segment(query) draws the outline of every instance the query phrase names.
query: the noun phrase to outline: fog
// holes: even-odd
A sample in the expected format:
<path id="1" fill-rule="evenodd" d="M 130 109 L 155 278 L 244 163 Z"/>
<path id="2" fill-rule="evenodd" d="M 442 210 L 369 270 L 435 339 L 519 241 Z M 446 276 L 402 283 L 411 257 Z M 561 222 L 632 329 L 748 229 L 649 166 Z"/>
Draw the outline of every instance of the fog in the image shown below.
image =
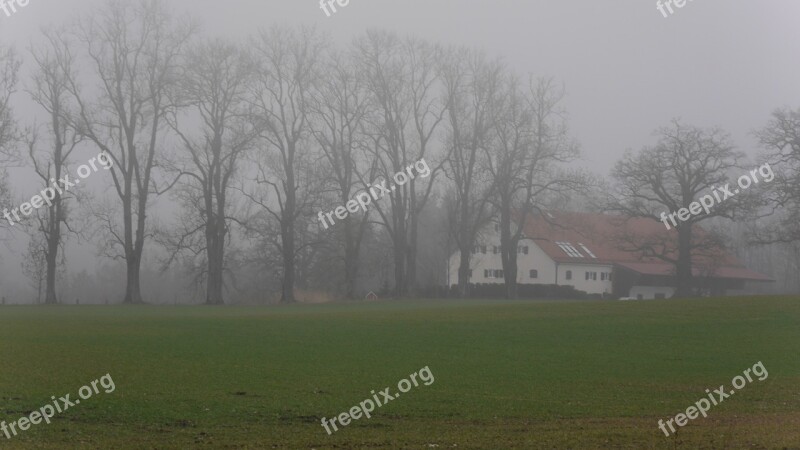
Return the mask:
<path id="1" fill-rule="evenodd" d="M 345 47 L 368 30 L 385 30 L 439 44 L 463 46 L 484 51 L 490 57 L 500 57 L 515 74 L 553 77 L 566 93 L 562 106 L 568 115 L 569 133 L 580 144 L 581 156 L 568 166 L 605 178 L 627 149 L 636 151 L 657 141 L 652 132 L 675 119 L 701 127 L 717 126 L 731 134 L 733 144 L 755 161 L 761 149 L 753 132 L 765 126 L 775 108 L 800 106 L 800 26 L 800 3 L 788 0 L 754 1 L 693 1 L 665 19 L 651 1 L 622 0 L 613 2 L 580 1 L 464 0 L 409 0 L 402 2 L 383 0 L 353 0 L 328 18 L 315 1 L 235 0 L 224 2 L 205 0 L 169 0 L 167 6 L 180 17 L 197 17 L 202 37 L 219 37 L 242 43 L 260 29 L 274 25 L 315 26 L 337 47 Z M 0 45 L 14 47 L 23 59 L 18 91 L 10 104 L 22 129 L 47 119 L 24 92 L 33 70 L 26 48 L 43 41 L 40 30 L 59 26 L 74 29 L 74 21 L 91 15 L 105 2 L 84 0 L 33 0 L 8 18 L 0 12 Z M 0 250 L 0 281 L 5 292 L 25 303 L 34 293 L 20 268 L 28 237 L 19 231 L 0 230 L 5 239 Z M 67 239 L 65 271 L 72 276 L 85 270 L 91 273 L 111 261 L 99 255 L 96 235 L 91 232 L 83 239 Z M 13 199 L 25 199 L 38 192 L 30 167 L 10 165 L 6 167 Z M 166 222 L 175 219 L 176 200 L 167 195 L 154 199 L 148 216 Z M 88 191 L 99 199 L 109 188 L 111 180 L 102 171 L 86 181 Z M 97 148 L 86 142 L 71 160 L 77 165 L 97 153 Z M 147 243 L 144 256 L 154 262 L 162 250 L 154 243 Z M 113 283 L 124 285 L 124 269 Z"/>

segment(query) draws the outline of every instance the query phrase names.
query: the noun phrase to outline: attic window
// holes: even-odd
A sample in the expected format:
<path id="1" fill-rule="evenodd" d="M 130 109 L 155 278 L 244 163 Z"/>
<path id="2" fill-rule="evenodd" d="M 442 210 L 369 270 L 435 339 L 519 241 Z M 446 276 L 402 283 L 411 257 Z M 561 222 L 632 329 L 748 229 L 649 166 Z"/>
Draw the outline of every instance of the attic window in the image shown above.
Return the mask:
<path id="1" fill-rule="evenodd" d="M 578 243 L 578 244 L 586 253 L 592 257 L 592 258 L 597 259 L 597 257 L 582 243 Z"/>
<path id="2" fill-rule="evenodd" d="M 554 242 L 569 256 L 575 258 L 584 258 L 584 255 L 579 252 L 571 243 L 567 242 Z"/>

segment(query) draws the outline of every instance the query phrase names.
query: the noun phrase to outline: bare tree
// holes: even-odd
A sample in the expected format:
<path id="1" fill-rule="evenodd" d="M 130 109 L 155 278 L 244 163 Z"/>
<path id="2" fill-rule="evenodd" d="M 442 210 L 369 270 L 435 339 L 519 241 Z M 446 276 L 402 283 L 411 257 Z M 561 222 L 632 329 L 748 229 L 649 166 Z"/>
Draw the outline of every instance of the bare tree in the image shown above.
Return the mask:
<path id="1" fill-rule="evenodd" d="M 327 59 L 327 77 L 321 81 L 319 88 L 315 93 L 312 105 L 313 115 L 311 120 L 314 135 L 330 168 L 329 175 L 331 184 L 325 188 L 332 192 L 332 199 L 336 205 L 345 205 L 358 190 L 359 182 L 358 170 L 360 151 L 366 145 L 365 126 L 365 119 L 368 112 L 367 92 L 357 73 L 357 69 L 351 60 L 341 53 L 334 53 Z M 346 298 L 354 298 L 358 273 L 361 247 L 369 215 L 366 213 L 359 216 L 350 215 L 340 222 L 342 223 L 326 234 L 336 237 L 341 244 L 340 256 L 344 267 L 344 286 L 343 293 Z M 321 227 L 328 228 L 327 221 Z"/>
<path id="2" fill-rule="evenodd" d="M 190 106 L 191 112 L 185 120 L 192 124 L 198 118 L 201 125 L 199 136 L 195 136 L 178 125 L 178 115 L 169 120 L 188 154 L 176 168 L 187 178 L 176 195 L 187 210 L 181 218 L 179 228 L 167 241 L 173 256 L 184 250 L 189 250 L 195 255 L 202 255 L 205 263 L 206 304 L 223 304 L 224 274 L 226 270 L 226 248 L 230 238 L 231 221 L 236 220 L 232 214 L 231 187 L 239 170 L 240 161 L 247 150 L 251 148 L 257 134 L 249 119 L 246 96 L 254 73 L 254 68 L 245 52 L 233 44 L 217 40 L 195 46 L 188 52 L 186 69 L 181 82 L 181 103 Z"/>
<path id="3" fill-rule="evenodd" d="M 371 103 L 368 132 L 371 137 L 369 156 L 371 161 L 369 174 L 360 176 L 366 188 L 375 176 L 388 180 L 417 162 L 424 162 L 430 170 L 427 177 L 414 176 L 405 184 L 396 186 L 389 195 L 388 208 L 380 202 L 373 204 L 392 242 L 396 297 L 415 291 L 416 286 L 419 221 L 420 214 L 430 198 L 442 163 L 435 160 L 432 143 L 445 114 L 444 102 L 441 97 L 441 82 L 437 68 L 441 52 L 439 48 L 417 39 L 402 40 L 392 33 L 372 31 L 358 41 L 356 45 L 360 70 L 370 94 Z"/>
<path id="4" fill-rule="evenodd" d="M 21 61 L 13 49 L 0 47 L 0 150 L 7 154 L 9 144 L 14 141 L 17 134 L 16 125 L 13 116 L 10 102 L 11 97 L 14 93 L 18 82 L 18 73 Z"/>
<path id="5" fill-rule="evenodd" d="M 46 243 L 42 240 L 40 236 L 36 236 L 28 241 L 28 247 L 21 265 L 24 275 L 31 281 L 32 285 L 37 291 L 37 298 L 36 303 L 39 304 L 42 302 L 42 294 L 45 289 L 47 278 L 47 261 L 46 254 L 47 248 Z"/>
<path id="6" fill-rule="evenodd" d="M 27 139 L 28 157 L 42 186 L 46 205 L 36 210 L 36 222 L 29 226 L 34 241 L 42 240 L 44 257 L 46 265 L 46 285 L 45 304 L 57 304 L 56 279 L 60 251 L 63 245 L 64 233 L 62 226 L 69 228 L 68 217 L 68 200 L 75 197 L 76 193 L 64 192 L 51 186 L 54 180 L 60 180 L 67 171 L 69 157 L 81 141 L 81 137 L 69 124 L 70 105 L 69 80 L 75 77 L 73 52 L 63 30 L 44 32 L 48 44 L 31 50 L 32 57 L 36 65 L 28 91 L 35 103 L 47 113 L 47 137 L 43 145 L 39 141 L 39 128 L 33 129 Z"/>
<path id="7" fill-rule="evenodd" d="M 140 270 L 144 247 L 149 233 L 147 229 L 147 211 L 150 194 L 164 192 L 157 187 L 154 176 L 166 123 L 165 118 L 172 107 L 169 96 L 179 81 L 180 54 L 195 30 L 191 24 L 177 24 L 160 0 L 141 0 L 137 2 L 110 0 L 97 14 L 80 23 L 78 36 L 88 55 L 90 70 L 99 82 L 99 94 L 93 102 L 89 100 L 75 78 L 71 78 L 69 88 L 78 105 L 73 121 L 75 127 L 113 160 L 112 176 L 114 189 L 122 210 L 122 230 L 111 216 L 101 217 L 110 236 L 108 256 L 124 258 L 127 267 L 124 303 L 141 303 Z"/>
<path id="8" fill-rule="evenodd" d="M 669 234 L 662 233 L 652 236 L 643 236 L 640 240 L 627 242 L 626 250 L 638 251 L 674 264 L 676 275 L 676 297 L 690 296 L 692 292 L 692 269 L 693 255 L 699 252 L 711 251 L 719 245 L 712 235 L 705 233 L 695 237 L 695 225 L 714 217 L 734 218 L 737 213 L 746 209 L 744 201 L 748 198 L 744 194 L 718 202 L 708 213 L 690 214 L 686 220 L 676 220 L 674 224 L 664 219 L 666 215 L 690 208 L 702 195 L 709 195 L 716 187 L 727 188 L 731 169 L 742 169 L 738 162 L 744 155 L 740 152 L 735 151 L 728 135 L 717 128 L 707 129 L 683 125 L 676 119 L 671 126 L 662 128 L 657 131 L 659 139 L 655 146 L 643 148 L 637 155 L 629 152 L 618 162 L 611 173 L 617 184 L 613 197 L 609 202 L 608 210 L 620 212 L 631 217 L 645 217 L 664 222 L 670 228 L 674 226 L 677 232 L 677 245 Z"/>
<path id="9" fill-rule="evenodd" d="M 306 250 L 305 245 L 298 242 L 298 233 L 307 232 L 315 202 L 324 179 L 314 160 L 314 150 L 309 122 L 311 95 L 321 75 L 320 71 L 324 41 L 315 30 L 304 28 L 297 30 L 281 27 L 275 27 L 260 32 L 250 43 L 259 64 L 252 103 L 264 146 L 256 155 L 258 192 L 247 195 L 261 210 L 262 228 L 266 233 L 270 228 L 279 232 L 279 239 L 271 240 L 281 255 L 282 276 L 281 301 L 287 303 L 295 302 L 296 260 L 298 253 Z M 266 224 L 273 221 L 275 226 Z"/>
<path id="10" fill-rule="evenodd" d="M 512 75 L 505 78 L 497 113 L 493 116 L 493 145 L 487 149 L 487 159 L 494 181 L 494 194 L 491 200 L 499 214 L 500 248 L 507 298 L 517 298 L 517 262 L 519 242 L 522 237 L 528 215 L 535 210 L 541 210 L 549 196 L 580 188 L 586 182 L 580 176 L 559 170 L 559 165 L 574 160 L 579 154 L 578 145 L 570 138 L 565 113 L 561 105 L 565 91 L 548 78 L 530 79 L 527 89 Z"/>
<path id="11" fill-rule="evenodd" d="M 783 108 L 775 111 L 767 125 L 757 132 L 757 136 L 765 151 L 765 157 L 772 165 L 775 176 L 766 195 L 768 214 L 775 216 L 769 221 L 761 221 L 757 230 L 749 239 L 757 243 L 787 243 L 800 241 L 800 109 L 794 110 Z"/>
<path id="12" fill-rule="evenodd" d="M 14 160 L 14 146 L 20 136 L 13 116 L 10 102 L 18 81 L 18 74 L 21 61 L 13 49 L 0 47 L 0 202 L 5 204 L 9 197 L 9 188 L 7 184 L 4 168 Z M 0 218 L 0 228 L 9 224 L 5 219 Z"/>
<path id="13" fill-rule="evenodd" d="M 453 49 L 443 59 L 442 76 L 445 87 L 449 130 L 446 142 L 448 156 L 445 172 L 453 183 L 449 206 L 449 228 L 451 237 L 460 253 L 458 276 L 458 292 L 460 297 L 466 297 L 469 280 L 471 253 L 481 229 L 487 224 L 492 214 L 490 202 L 494 180 L 489 169 L 486 150 L 491 144 L 491 131 L 502 86 L 503 65 L 498 61 L 488 61 L 484 55 L 478 52 L 465 49 Z"/>

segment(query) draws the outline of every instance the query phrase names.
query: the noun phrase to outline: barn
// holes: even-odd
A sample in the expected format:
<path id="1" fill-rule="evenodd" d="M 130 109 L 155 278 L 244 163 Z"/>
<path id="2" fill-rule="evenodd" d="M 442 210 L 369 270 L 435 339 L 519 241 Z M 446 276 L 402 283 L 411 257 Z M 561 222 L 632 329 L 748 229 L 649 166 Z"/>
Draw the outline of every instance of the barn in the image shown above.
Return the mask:
<path id="1" fill-rule="evenodd" d="M 669 298 L 675 291 L 675 264 L 669 261 L 676 259 L 677 233 L 656 220 L 598 213 L 554 212 L 528 214 L 523 225 L 523 236 L 517 248 L 518 260 L 517 282 L 521 284 L 551 284 L 571 286 L 578 290 L 613 298 L 628 297 L 640 299 Z M 709 244 L 694 252 L 692 260 L 695 289 L 699 295 L 724 295 L 745 289 L 752 283 L 761 283 L 774 281 L 767 275 L 748 269 L 721 245 Z M 481 232 L 477 243 L 472 250 L 470 266 L 470 283 L 502 284 L 504 280 L 500 251 L 500 236 L 498 223 L 493 222 Z M 460 253 L 456 252 L 449 259 L 447 279 L 449 285 L 457 284 Z M 695 226 L 696 241 L 713 242 L 702 228 Z"/>

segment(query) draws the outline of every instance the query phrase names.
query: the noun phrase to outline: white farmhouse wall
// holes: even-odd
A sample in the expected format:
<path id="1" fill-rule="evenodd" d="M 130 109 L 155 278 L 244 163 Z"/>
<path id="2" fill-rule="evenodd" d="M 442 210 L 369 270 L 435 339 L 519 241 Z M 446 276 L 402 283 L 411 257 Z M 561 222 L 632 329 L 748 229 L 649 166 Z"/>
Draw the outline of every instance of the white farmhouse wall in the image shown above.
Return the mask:
<path id="1" fill-rule="evenodd" d="M 522 247 L 528 246 L 528 253 L 517 253 L 518 265 L 517 282 L 521 284 L 556 284 L 556 263 L 531 239 L 522 239 L 518 245 Z M 500 284 L 505 282 L 503 278 L 486 277 L 486 270 L 494 271 L 503 269 L 501 255 L 494 253 L 494 246 L 500 247 L 499 235 L 492 233 L 485 233 L 484 243 L 478 244 L 486 246 L 487 252 L 471 254 L 470 267 L 472 271 L 471 283 Z M 449 285 L 458 284 L 458 270 L 460 263 L 460 252 L 456 252 L 449 260 Z M 530 269 L 538 270 L 537 278 L 530 278 Z"/>
<path id="2" fill-rule="evenodd" d="M 556 264 L 532 239 L 524 239 L 520 241 L 520 246 L 528 246 L 528 254 L 518 254 L 518 282 L 524 284 L 556 284 Z M 530 278 L 530 269 L 534 269 L 538 271 L 538 277 L 535 279 Z"/>
<path id="3" fill-rule="evenodd" d="M 561 263 L 558 267 L 558 285 L 569 285 L 573 286 L 578 290 L 584 291 L 590 294 L 601 294 L 605 293 L 610 294 L 613 292 L 613 282 L 609 279 L 602 280 L 601 273 L 612 274 L 613 265 L 589 264 L 577 264 Z M 597 272 L 597 279 L 586 280 L 586 272 Z M 567 281 L 567 271 L 571 271 L 572 275 L 572 279 Z"/>

